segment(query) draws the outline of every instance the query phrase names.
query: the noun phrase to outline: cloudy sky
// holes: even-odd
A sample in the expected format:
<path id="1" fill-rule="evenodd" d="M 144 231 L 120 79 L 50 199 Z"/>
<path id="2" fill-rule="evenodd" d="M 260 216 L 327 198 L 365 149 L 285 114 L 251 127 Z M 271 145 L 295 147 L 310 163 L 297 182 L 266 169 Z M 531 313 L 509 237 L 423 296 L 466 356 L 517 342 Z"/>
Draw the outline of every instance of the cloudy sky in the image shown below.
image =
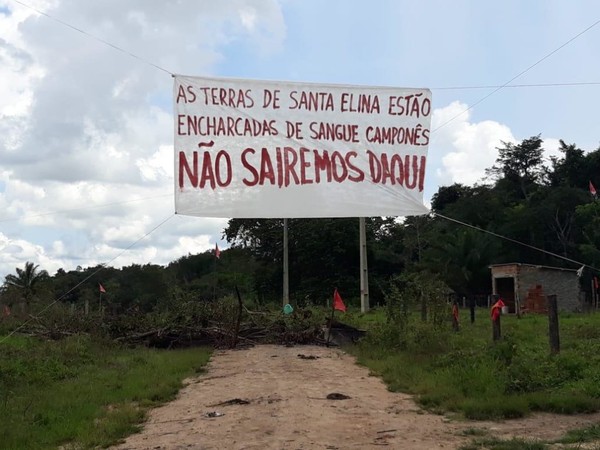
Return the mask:
<path id="1" fill-rule="evenodd" d="M 600 4 L 596 0 L 567 2 L 556 0 L 485 2 L 478 1 L 318 0 L 101 0 L 28 0 L 24 3 L 141 58 L 136 59 L 11 0 L 0 0 L 0 278 L 30 260 L 52 273 L 61 267 L 67 270 L 107 262 L 116 267 L 133 263 L 167 263 L 181 256 L 227 245 L 220 239 L 226 219 L 204 219 L 173 215 L 173 158 L 172 77 L 144 60 L 175 74 L 432 88 L 434 109 L 433 129 L 475 104 L 494 89 L 439 89 L 443 87 L 497 85 L 504 83 L 600 19 Z M 555 153 L 559 138 L 591 151 L 600 145 L 598 106 L 600 85 L 591 86 L 504 88 L 435 132 L 429 150 L 425 196 L 428 200 L 439 186 L 457 182 L 471 184 L 483 178 L 485 168 L 493 165 L 501 141 L 517 141 L 541 133 L 549 154 Z M 514 82 L 521 84 L 577 82 L 600 82 L 600 24 L 558 51 Z"/>

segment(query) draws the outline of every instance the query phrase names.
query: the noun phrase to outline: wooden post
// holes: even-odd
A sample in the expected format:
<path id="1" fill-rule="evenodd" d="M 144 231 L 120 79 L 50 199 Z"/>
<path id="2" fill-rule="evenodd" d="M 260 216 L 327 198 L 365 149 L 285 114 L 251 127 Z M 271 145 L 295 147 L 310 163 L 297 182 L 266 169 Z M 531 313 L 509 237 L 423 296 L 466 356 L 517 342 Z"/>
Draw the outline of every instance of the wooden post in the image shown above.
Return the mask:
<path id="1" fill-rule="evenodd" d="M 238 342 L 239 330 L 240 330 L 241 318 L 243 310 L 243 305 L 241 296 L 237 285 L 235 285 L 235 291 L 237 296 L 238 302 L 238 308 L 236 321 L 233 338 L 232 339 L 232 343 L 231 348 L 235 348 Z"/>
<path id="2" fill-rule="evenodd" d="M 289 303 L 289 270 L 288 247 L 288 219 L 284 217 L 283 242 L 283 306 Z"/>
<path id="3" fill-rule="evenodd" d="M 360 216 L 359 221 L 359 230 L 360 252 L 360 286 L 361 308 L 362 313 L 368 312 L 370 308 L 369 301 L 368 271 L 367 262 L 366 230 L 365 218 Z"/>
<path id="4" fill-rule="evenodd" d="M 470 314 L 470 322 L 473 324 L 475 321 L 475 310 L 476 302 L 475 297 L 472 297 L 470 300 L 469 304 Z"/>
<path id="5" fill-rule="evenodd" d="M 548 313 L 549 327 L 549 338 L 550 350 L 552 354 L 558 354 L 560 351 L 559 324 L 558 318 L 557 297 L 556 295 L 548 295 L 547 298 Z"/>
<path id="6" fill-rule="evenodd" d="M 335 306 L 333 302 L 332 301 L 331 313 L 331 317 L 330 317 L 328 329 L 326 343 L 326 347 L 329 347 L 331 332 L 333 321 L 334 320 Z"/>
<path id="7" fill-rule="evenodd" d="M 493 341 L 497 341 L 501 339 L 501 314 L 495 319 L 497 320 L 492 320 L 493 334 Z"/>

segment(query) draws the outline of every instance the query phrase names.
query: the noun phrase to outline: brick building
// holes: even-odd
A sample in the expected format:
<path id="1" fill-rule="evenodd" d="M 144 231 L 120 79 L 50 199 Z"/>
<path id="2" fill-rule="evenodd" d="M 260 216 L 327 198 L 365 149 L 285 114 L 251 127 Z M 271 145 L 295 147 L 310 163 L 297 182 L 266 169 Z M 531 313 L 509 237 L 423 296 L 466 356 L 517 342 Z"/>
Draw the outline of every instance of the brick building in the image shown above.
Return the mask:
<path id="1" fill-rule="evenodd" d="M 528 312 L 546 312 L 546 295 L 557 295 L 558 309 L 566 311 L 582 311 L 585 296 L 580 287 L 579 279 L 575 270 L 545 266 L 516 263 L 508 263 L 491 265 L 492 287 L 493 294 L 499 295 L 508 307 L 510 313 L 515 313 L 520 304 L 521 311 Z"/>

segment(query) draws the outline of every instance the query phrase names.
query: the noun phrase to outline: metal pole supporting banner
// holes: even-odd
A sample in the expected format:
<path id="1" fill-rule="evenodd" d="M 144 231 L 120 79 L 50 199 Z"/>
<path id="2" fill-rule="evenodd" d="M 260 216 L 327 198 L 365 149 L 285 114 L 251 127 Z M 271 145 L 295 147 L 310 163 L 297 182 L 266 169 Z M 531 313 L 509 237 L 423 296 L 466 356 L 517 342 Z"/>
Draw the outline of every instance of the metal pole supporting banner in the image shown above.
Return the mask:
<path id="1" fill-rule="evenodd" d="M 284 306 L 289 303 L 289 270 L 288 247 L 288 219 L 284 217 L 283 243 L 283 304 Z"/>
<path id="2" fill-rule="evenodd" d="M 369 311 L 369 296 L 368 275 L 367 258 L 366 235 L 366 229 L 365 220 L 364 216 L 359 218 L 360 262 L 360 286 L 361 308 L 362 313 Z"/>

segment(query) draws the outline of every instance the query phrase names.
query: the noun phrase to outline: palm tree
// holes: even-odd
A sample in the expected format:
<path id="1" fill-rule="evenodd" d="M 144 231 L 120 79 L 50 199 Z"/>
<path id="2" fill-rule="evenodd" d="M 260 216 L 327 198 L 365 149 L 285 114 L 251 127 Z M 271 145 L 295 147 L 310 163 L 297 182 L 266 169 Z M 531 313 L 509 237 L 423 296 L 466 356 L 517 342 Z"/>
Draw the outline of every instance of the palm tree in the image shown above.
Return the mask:
<path id="1" fill-rule="evenodd" d="M 35 265 L 31 262 L 26 262 L 24 269 L 16 268 L 16 275 L 12 274 L 6 275 L 4 285 L 8 287 L 13 287 L 18 289 L 22 289 L 23 297 L 28 307 L 35 293 L 35 289 L 38 282 L 48 277 L 48 274 L 46 270 L 39 270 L 38 272 L 39 265 Z"/>

